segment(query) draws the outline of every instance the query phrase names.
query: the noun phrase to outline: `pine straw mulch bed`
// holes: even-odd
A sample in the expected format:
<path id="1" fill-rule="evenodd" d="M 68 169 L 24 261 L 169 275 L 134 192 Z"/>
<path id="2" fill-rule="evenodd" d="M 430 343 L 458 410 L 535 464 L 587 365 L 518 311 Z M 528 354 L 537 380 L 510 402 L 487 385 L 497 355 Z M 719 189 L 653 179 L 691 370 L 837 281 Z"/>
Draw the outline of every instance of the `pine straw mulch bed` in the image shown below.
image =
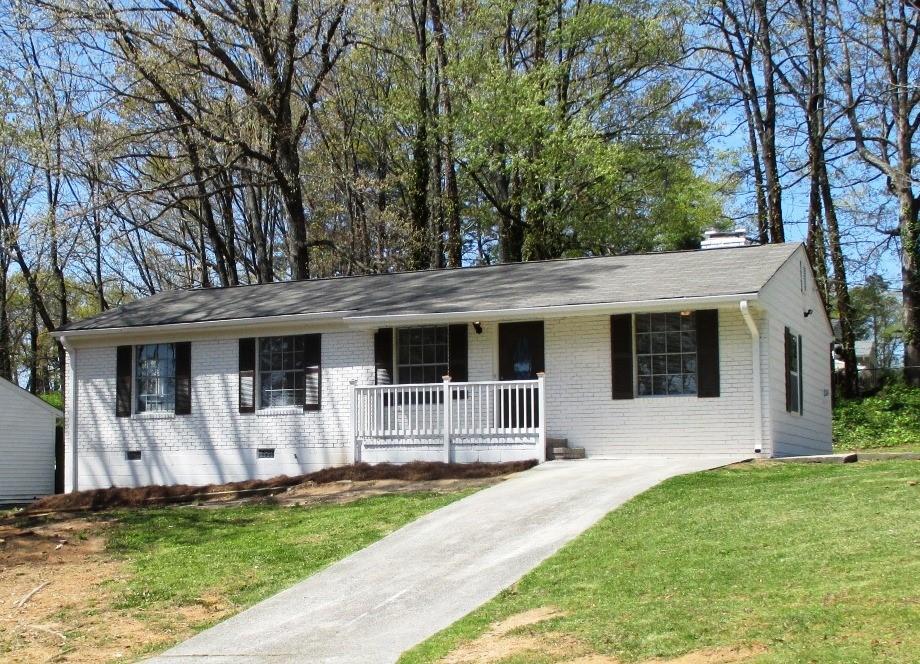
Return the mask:
<path id="1" fill-rule="evenodd" d="M 370 464 L 364 463 L 328 468 L 312 473 L 296 476 L 280 476 L 264 480 L 253 480 L 200 486 L 182 485 L 155 485 L 133 488 L 118 488 L 100 489 L 48 496 L 29 505 L 19 516 L 57 512 L 90 512 L 116 508 L 138 507 L 166 503 L 173 504 L 215 499 L 224 500 L 256 494 L 268 495 L 306 484 L 318 485 L 344 481 L 359 482 L 378 480 L 396 480 L 412 482 L 457 479 L 475 479 L 494 478 L 526 470 L 536 465 L 536 460 L 499 463 L 471 463 L 415 462 L 404 464 Z"/>

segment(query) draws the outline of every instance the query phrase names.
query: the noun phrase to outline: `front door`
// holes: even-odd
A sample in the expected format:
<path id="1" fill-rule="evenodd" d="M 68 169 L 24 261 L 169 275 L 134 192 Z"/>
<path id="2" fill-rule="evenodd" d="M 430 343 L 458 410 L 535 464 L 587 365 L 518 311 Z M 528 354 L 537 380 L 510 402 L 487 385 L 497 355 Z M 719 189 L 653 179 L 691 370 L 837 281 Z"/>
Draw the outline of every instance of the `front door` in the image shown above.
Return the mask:
<path id="1" fill-rule="evenodd" d="M 499 380 L 504 381 L 537 379 L 537 373 L 545 371 L 544 356 L 544 327 L 542 321 L 529 322 L 505 323 L 499 324 Z M 538 416 L 531 402 L 523 391 L 504 391 L 502 427 L 535 426 Z"/>

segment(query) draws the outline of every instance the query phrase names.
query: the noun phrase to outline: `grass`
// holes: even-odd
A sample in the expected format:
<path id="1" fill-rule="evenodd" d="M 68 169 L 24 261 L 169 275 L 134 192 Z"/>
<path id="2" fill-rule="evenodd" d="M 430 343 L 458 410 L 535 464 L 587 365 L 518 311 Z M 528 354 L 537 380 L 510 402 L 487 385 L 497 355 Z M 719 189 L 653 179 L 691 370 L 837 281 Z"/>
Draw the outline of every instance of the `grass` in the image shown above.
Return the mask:
<path id="1" fill-rule="evenodd" d="M 399 664 L 431 662 L 482 634 L 494 622 L 533 608 L 554 606 L 566 615 L 526 628 L 528 635 L 572 640 L 586 653 L 606 654 L 624 662 L 679 655 L 711 647 L 760 646 L 764 649 L 755 662 L 915 662 L 920 660 L 920 502 L 920 462 L 900 461 L 841 465 L 753 464 L 675 478 L 628 502 L 492 601 L 404 655 Z M 501 659 L 502 663 L 557 661 L 533 650 Z"/>
<path id="2" fill-rule="evenodd" d="M 190 508 L 147 509 L 121 513 L 108 541 L 109 550 L 129 563 L 132 574 L 123 593 L 121 608 L 143 609 L 194 604 L 209 596 L 215 596 L 242 608 L 268 596 L 366 546 L 422 515 L 469 494 L 465 491 L 448 494 L 422 493 L 379 496 L 339 505 L 322 505 L 308 508 L 255 505 L 209 509 Z"/>
<path id="3" fill-rule="evenodd" d="M 877 395 L 857 399 L 841 400 L 834 408 L 834 446 L 839 451 L 867 450 L 882 451 L 920 451 L 920 388 L 908 387 L 902 384 L 894 383 L 885 386 Z"/>

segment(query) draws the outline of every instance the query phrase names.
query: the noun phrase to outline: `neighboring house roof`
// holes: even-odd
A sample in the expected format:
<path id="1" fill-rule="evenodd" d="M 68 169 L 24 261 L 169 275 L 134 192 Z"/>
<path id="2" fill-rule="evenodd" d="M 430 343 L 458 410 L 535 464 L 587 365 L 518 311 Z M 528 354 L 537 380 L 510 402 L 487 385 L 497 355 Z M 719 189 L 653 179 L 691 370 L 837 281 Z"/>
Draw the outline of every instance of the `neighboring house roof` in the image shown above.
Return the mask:
<path id="1" fill-rule="evenodd" d="M 306 315 L 351 320 L 372 317 L 533 309 L 756 294 L 801 244 L 795 243 L 730 248 L 542 261 L 487 266 L 308 280 L 235 287 L 163 292 L 59 329 L 57 337 L 73 332 Z"/>
<path id="2" fill-rule="evenodd" d="M 0 378 L 0 400 L 5 397 L 13 398 L 27 402 L 40 407 L 57 417 L 63 417 L 63 413 L 38 397 L 23 389 L 17 385 L 3 378 Z"/>

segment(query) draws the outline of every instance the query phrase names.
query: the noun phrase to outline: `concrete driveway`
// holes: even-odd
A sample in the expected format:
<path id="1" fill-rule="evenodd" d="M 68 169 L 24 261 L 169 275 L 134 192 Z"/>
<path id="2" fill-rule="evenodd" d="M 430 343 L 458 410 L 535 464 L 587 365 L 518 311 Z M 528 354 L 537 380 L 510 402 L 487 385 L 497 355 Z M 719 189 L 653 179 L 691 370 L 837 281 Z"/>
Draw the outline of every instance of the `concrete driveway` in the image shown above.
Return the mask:
<path id="1" fill-rule="evenodd" d="M 374 664 L 395 662 L 401 653 L 475 609 L 519 578 L 618 505 L 669 477 L 720 466 L 740 458 L 688 457 L 593 460 L 549 462 L 429 514 L 326 569 L 181 644 L 152 661 L 161 664 L 183 664 L 204 658 L 215 663 L 270 662 Z"/>

